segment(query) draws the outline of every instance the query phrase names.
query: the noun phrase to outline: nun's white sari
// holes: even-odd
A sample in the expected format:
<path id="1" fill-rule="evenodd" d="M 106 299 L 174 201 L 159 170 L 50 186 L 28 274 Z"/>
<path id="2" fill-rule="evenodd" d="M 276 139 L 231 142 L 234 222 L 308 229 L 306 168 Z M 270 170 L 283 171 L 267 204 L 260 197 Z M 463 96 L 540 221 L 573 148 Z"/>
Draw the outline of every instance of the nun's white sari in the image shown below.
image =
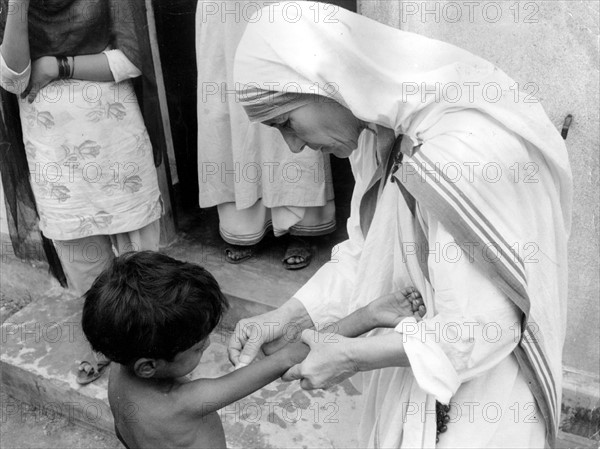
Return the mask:
<path id="1" fill-rule="evenodd" d="M 561 401 L 561 353 L 565 335 L 567 264 L 566 243 L 570 228 L 571 176 L 565 146 L 538 103 L 526 103 L 524 95 L 512 90 L 514 82 L 492 64 L 454 46 L 388 27 L 349 12 L 339 11 L 331 21 L 315 20 L 319 5 L 302 5 L 302 18 L 291 24 L 278 10 L 249 26 L 236 56 L 236 74 L 242 100 L 254 108 L 276 84 L 298 86 L 306 93 L 318 93 L 332 98 L 349 108 L 356 117 L 371 124 L 350 159 L 356 182 L 348 228 L 349 239 L 333 249 L 332 259 L 295 295 L 304 305 L 315 323 L 323 324 L 342 317 L 382 295 L 413 284 L 423 295 L 428 311 L 421 324 L 406 318 L 395 331 L 402 333 L 411 368 L 388 368 L 362 374 L 364 406 L 359 436 L 361 446 L 407 448 L 436 446 L 435 400 L 451 404 L 451 421 L 436 447 L 543 447 L 545 438 L 551 445 L 556 435 Z M 376 124 L 409 137 L 415 146 L 403 146 L 404 162 L 381 191 L 370 229 L 365 237 L 360 227 L 359 204 L 378 166 Z"/>

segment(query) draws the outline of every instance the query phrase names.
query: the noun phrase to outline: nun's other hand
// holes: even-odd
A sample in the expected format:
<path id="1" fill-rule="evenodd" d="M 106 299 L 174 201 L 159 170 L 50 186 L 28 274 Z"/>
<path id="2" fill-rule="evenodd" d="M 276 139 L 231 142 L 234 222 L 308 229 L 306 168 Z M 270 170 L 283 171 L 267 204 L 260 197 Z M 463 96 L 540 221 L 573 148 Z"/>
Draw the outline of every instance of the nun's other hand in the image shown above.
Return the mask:
<path id="1" fill-rule="evenodd" d="M 27 98 L 28 103 L 33 103 L 39 92 L 42 89 L 54 80 L 58 78 L 58 63 L 56 58 L 52 56 L 45 56 L 37 59 L 32 62 L 30 79 L 29 84 L 25 91 L 21 94 L 21 98 Z"/>
<path id="2" fill-rule="evenodd" d="M 327 389 L 354 375 L 358 370 L 356 365 L 349 355 L 349 349 L 353 340 L 336 334 L 328 333 L 319 333 L 312 330 L 305 330 L 302 334 L 302 341 L 310 347 L 310 352 L 303 362 L 292 367 L 282 376 L 282 380 L 287 381 L 300 380 L 300 387 L 306 390 L 321 389 Z"/>

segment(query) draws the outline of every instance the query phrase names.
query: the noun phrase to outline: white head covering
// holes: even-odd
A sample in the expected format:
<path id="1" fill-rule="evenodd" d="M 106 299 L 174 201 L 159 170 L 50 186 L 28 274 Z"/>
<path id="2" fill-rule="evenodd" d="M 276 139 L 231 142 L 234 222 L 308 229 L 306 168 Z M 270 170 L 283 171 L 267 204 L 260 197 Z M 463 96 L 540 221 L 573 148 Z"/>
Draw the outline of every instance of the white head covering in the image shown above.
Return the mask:
<path id="1" fill-rule="evenodd" d="M 566 228 L 570 230 L 572 186 L 570 166 L 564 142 L 548 118 L 538 100 L 518 90 L 518 84 L 490 62 L 450 44 L 392 28 L 341 8 L 332 16 L 331 9 L 314 2 L 292 2 L 295 8 L 287 7 L 285 1 L 259 11 L 251 20 L 236 54 L 235 81 L 243 105 L 252 101 L 253 95 L 266 91 L 323 95 L 334 99 L 351 110 L 357 118 L 395 130 L 396 135 L 407 134 L 416 142 L 420 140 L 409 131 L 418 132 L 418 127 L 412 126 L 414 120 L 432 116 L 466 108 L 479 110 L 491 116 L 540 150 L 555 174 Z M 274 96 L 266 94 L 264 105 Z M 256 115 L 250 115 L 251 120 L 259 121 Z"/>
<path id="2" fill-rule="evenodd" d="M 465 110 L 478 110 L 521 138 L 531 159 L 544 164 L 544 191 L 549 197 L 547 203 L 538 202 L 525 187 L 505 184 L 454 185 L 457 202 L 440 203 L 439 199 L 432 200 L 441 186 L 432 185 L 410 191 L 417 200 L 434 212 L 445 211 L 443 220 L 462 220 L 463 212 L 454 205 L 461 201 L 480 214 L 469 223 L 445 223 L 458 241 L 478 238 L 480 227 L 497 233 L 489 240 L 511 253 L 512 242 L 539 242 L 545 252 L 539 264 L 525 264 L 519 257 L 490 264 L 490 277 L 525 314 L 530 338 L 517 347 L 517 356 L 545 418 L 550 442 L 556 434 L 560 410 L 560 390 L 562 345 L 564 341 L 566 290 L 566 243 L 570 228 L 572 197 L 572 179 L 565 144 L 537 100 L 519 91 L 517 83 L 492 64 L 466 51 L 449 44 L 392 28 L 342 9 L 331 17 L 330 10 L 317 3 L 306 2 L 296 3 L 293 9 L 284 2 L 262 10 L 252 19 L 238 48 L 235 66 L 235 80 L 242 104 L 252 120 L 263 121 L 276 113 L 265 92 L 316 94 L 333 99 L 348 108 L 358 119 L 393 129 L 396 135 L 404 134 L 419 144 L 436 135 L 435 123 L 447 114 Z M 466 161 L 472 155 L 460 153 L 461 149 L 447 148 L 446 161 Z M 523 193 L 523 214 L 515 216 L 514 209 L 502 205 L 518 203 Z M 499 157 L 482 150 L 484 163 Z M 418 152 L 413 160 L 429 160 L 432 154 L 420 156 Z M 549 214 L 554 223 L 539 223 Z M 465 132 L 469 131 L 468 123 L 459 123 Z M 503 195 L 505 188 L 515 196 Z"/>

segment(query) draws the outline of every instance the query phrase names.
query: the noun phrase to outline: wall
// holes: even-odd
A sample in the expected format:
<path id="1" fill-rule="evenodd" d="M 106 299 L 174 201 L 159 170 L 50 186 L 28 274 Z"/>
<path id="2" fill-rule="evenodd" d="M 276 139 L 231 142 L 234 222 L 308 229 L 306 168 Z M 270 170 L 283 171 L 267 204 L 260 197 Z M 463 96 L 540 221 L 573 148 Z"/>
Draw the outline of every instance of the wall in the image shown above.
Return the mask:
<path id="1" fill-rule="evenodd" d="M 4 234 L 9 235 L 6 211 L 6 207 L 4 199 L 4 194 L 3 187 L 1 181 L 0 177 L 0 234 Z"/>
<path id="2" fill-rule="evenodd" d="M 447 1 L 363 0 L 358 3 L 360 13 L 398 28 L 446 41 L 466 49 L 495 63 L 523 86 L 531 82 L 540 89 L 536 94 L 556 127 L 560 129 L 567 114 L 573 114 L 574 121 L 566 141 L 573 170 L 575 191 L 574 198 L 573 227 L 569 250 L 568 332 L 564 352 L 564 363 L 568 370 L 588 372 L 593 376 L 599 375 L 600 316 L 599 293 L 599 150 L 600 146 L 599 93 L 599 50 L 598 45 L 599 3 L 595 1 Z"/>

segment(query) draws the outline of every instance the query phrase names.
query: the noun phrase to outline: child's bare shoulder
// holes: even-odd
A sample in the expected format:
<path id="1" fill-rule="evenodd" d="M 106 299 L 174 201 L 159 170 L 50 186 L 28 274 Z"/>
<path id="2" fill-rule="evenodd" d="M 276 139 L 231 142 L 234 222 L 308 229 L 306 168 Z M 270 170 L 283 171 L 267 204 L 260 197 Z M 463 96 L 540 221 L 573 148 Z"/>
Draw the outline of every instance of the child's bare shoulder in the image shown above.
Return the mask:
<path id="1" fill-rule="evenodd" d="M 176 382 L 169 388 L 162 390 L 150 383 L 146 383 L 138 379 L 118 376 L 111 373 L 109 385 L 109 402 L 115 418 L 115 424 L 124 441 L 131 447 L 158 446 L 169 447 L 226 448 L 224 432 L 219 414 L 213 411 L 202 413 L 202 389 L 210 387 L 204 380 Z"/>

